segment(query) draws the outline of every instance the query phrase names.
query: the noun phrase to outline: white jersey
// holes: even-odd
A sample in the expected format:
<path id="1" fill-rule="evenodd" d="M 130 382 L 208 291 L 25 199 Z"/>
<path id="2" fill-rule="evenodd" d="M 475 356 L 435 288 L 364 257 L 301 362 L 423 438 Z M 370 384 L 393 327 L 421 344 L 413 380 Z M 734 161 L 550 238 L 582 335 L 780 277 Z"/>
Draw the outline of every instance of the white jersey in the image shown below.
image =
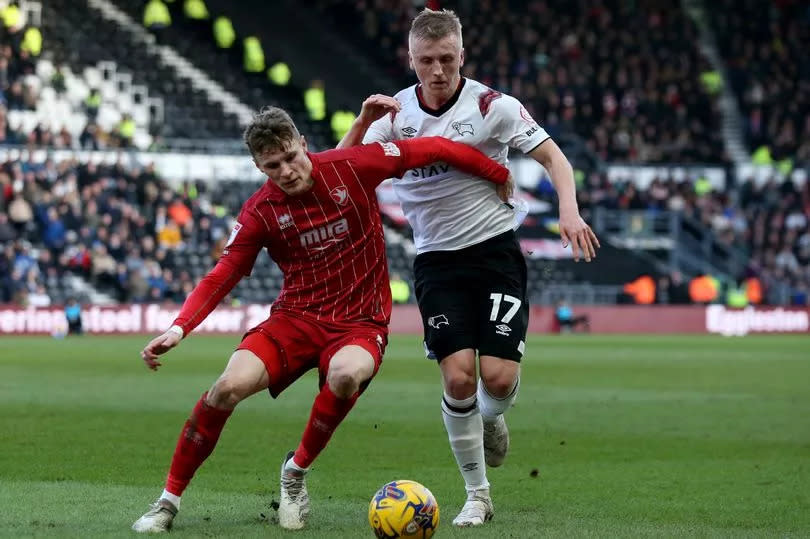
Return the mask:
<path id="1" fill-rule="evenodd" d="M 433 110 L 422 104 L 416 84 L 401 91 L 395 96 L 402 105 L 393 122 L 389 114 L 370 125 L 363 143 L 383 142 L 423 136 L 440 136 L 472 146 L 499 163 L 506 165 L 509 146 L 528 153 L 550 137 L 545 130 L 536 123 L 517 99 L 493 90 L 474 80 L 462 78 L 461 87 L 447 103 L 438 110 Z M 440 250 L 456 250 L 479 243 L 513 228 L 515 213 L 498 198 L 495 184 L 466 174 L 443 163 L 435 164 L 407 171 L 403 177 L 393 179 L 394 189 L 413 231 L 417 253 Z"/>

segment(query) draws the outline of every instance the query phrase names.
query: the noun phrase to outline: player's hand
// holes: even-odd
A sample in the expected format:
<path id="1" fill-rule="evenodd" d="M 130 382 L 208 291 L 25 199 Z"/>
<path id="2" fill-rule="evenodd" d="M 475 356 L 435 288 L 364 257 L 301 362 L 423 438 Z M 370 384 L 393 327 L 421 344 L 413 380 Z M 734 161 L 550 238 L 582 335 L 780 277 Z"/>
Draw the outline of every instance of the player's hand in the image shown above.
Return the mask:
<path id="1" fill-rule="evenodd" d="M 514 180 L 510 173 L 505 183 L 497 185 L 496 193 L 503 203 L 508 203 L 514 192 L 515 185 Z"/>
<path id="2" fill-rule="evenodd" d="M 181 335 L 173 331 L 168 331 L 150 341 L 141 353 L 142 359 L 151 370 L 156 370 L 163 364 L 158 361 L 158 357 L 177 345 L 182 339 Z"/>
<path id="3" fill-rule="evenodd" d="M 390 113 L 392 120 L 401 109 L 401 104 L 395 98 L 380 94 L 374 94 L 369 97 L 363 102 L 360 114 L 358 120 L 368 125 Z"/>
<path id="4" fill-rule="evenodd" d="M 578 262 L 581 255 L 587 263 L 597 256 L 595 249 L 601 246 L 595 234 L 580 216 L 577 211 L 564 211 L 561 207 L 560 212 L 559 226 L 563 247 L 571 246 L 574 258 Z"/>

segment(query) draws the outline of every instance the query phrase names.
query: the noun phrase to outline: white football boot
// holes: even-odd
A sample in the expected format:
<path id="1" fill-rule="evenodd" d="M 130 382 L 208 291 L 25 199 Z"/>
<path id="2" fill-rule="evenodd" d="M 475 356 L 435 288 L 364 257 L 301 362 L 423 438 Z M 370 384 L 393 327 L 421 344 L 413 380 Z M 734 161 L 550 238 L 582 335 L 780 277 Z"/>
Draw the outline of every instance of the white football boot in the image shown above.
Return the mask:
<path id="1" fill-rule="evenodd" d="M 171 529 L 173 520 L 179 510 L 170 502 L 164 499 L 159 499 L 150 505 L 150 509 L 143 515 L 132 525 L 132 529 L 139 533 L 160 533 L 167 532 Z"/>
<path id="2" fill-rule="evenodd" d="M 305 481 L 305 473 L 285 468 L 287 461 L 293 457 L 294 452 L 290 450 L 282 464 L 280 478 L 280 498 L 278 510 L 279 523 L 282 528 L 292 530 L 298 530 L 304 527 L 306 518 L 310 510 L 310 503 Z"/>
<path id="3" fill-rule="evenodd" d="M 490 495 L 489 487 L 480 489 L 468 491 L 466 502 L 459 513 L 453 521 L 453 526 L 463 527 L 480 526 L 492 519 L 494 514 L 494 507 Z"/>
<path id="4" fill-rule="evenodd" d="M 496 421 L 491 423 L 484 420 L 484 429 L 483 440 L 486 464 L 491 467 L 497 467 L 503 464 L 510 445 L 510 441 L 509 432 L 503 415 L 499 415 Z"/>

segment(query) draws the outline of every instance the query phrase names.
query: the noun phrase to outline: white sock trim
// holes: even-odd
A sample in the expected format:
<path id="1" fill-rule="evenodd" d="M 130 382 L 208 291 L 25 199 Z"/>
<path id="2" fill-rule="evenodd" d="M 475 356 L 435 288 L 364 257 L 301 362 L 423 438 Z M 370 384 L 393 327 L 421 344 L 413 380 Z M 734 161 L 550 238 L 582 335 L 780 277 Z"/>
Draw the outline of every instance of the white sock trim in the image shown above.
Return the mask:
<path id="1" fill-rule="evenodd" d="M 285 469 L 291 469 L 301 473 L 307 473 L 309 470 L 309 468 L 305 468 L 298 465 L 295 461 L 294 456 L 288 460 L 285 465 Z"/>
<path id="2" fill-rule="evenodd" d="M 483 380 L 479 378 L 477 390 L 478 408 L 485 422 L 491 423 L 508 410 L 513 403 L 517 395 L 520 384 L 520 376 L 518 376 L 512 389 L 507 396 L 500 398 L 492 396 L 487 390 Z"/>
<path id="3" fill-rule="evenodd" d="M 176 509 L 180 509 L 181 496 L 176 495 L 171 493 L 164 489 L 162 495 L 161 493 L 160 499 L 164 499 L 170 502 L 174 505 Z"/>
<path id="4" fill-rule="evenodd" d="M 442 402 L 442 411 L 449 415 L 456 417 L 465 417 L 473 414 L 476 410 L 477 395 L 475 394 L 463 399 L 456 399 L 444 392 Z"/>

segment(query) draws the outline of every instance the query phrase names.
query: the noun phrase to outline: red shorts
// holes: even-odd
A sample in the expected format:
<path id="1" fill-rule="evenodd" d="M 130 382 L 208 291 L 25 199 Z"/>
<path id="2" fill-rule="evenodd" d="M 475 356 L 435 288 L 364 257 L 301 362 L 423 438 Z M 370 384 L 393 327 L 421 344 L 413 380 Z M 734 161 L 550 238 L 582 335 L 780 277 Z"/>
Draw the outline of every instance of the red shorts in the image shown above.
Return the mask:
<path id="1" fill-rule="evenodd" d="M 277 311 L 266 320 L 246 333 L 237 349 L 249 350 L 264 362 L 270 381 L 268 389 L 274 398 L 312 368 L 319 368 L 319 385 L 324 385 L 330 361 L 336 352 L 345 346 L 354 345 L 360 346 L 369 352 L 374 360 L 374 370 L 372 377 L 377 374 L 387 342 L 387 329 L 383 326 L 370 323 L 333 323 L 308 319 L 284 312 Z M 361 392 L 368 385 L 367 381 L 361 388 Z"/>

